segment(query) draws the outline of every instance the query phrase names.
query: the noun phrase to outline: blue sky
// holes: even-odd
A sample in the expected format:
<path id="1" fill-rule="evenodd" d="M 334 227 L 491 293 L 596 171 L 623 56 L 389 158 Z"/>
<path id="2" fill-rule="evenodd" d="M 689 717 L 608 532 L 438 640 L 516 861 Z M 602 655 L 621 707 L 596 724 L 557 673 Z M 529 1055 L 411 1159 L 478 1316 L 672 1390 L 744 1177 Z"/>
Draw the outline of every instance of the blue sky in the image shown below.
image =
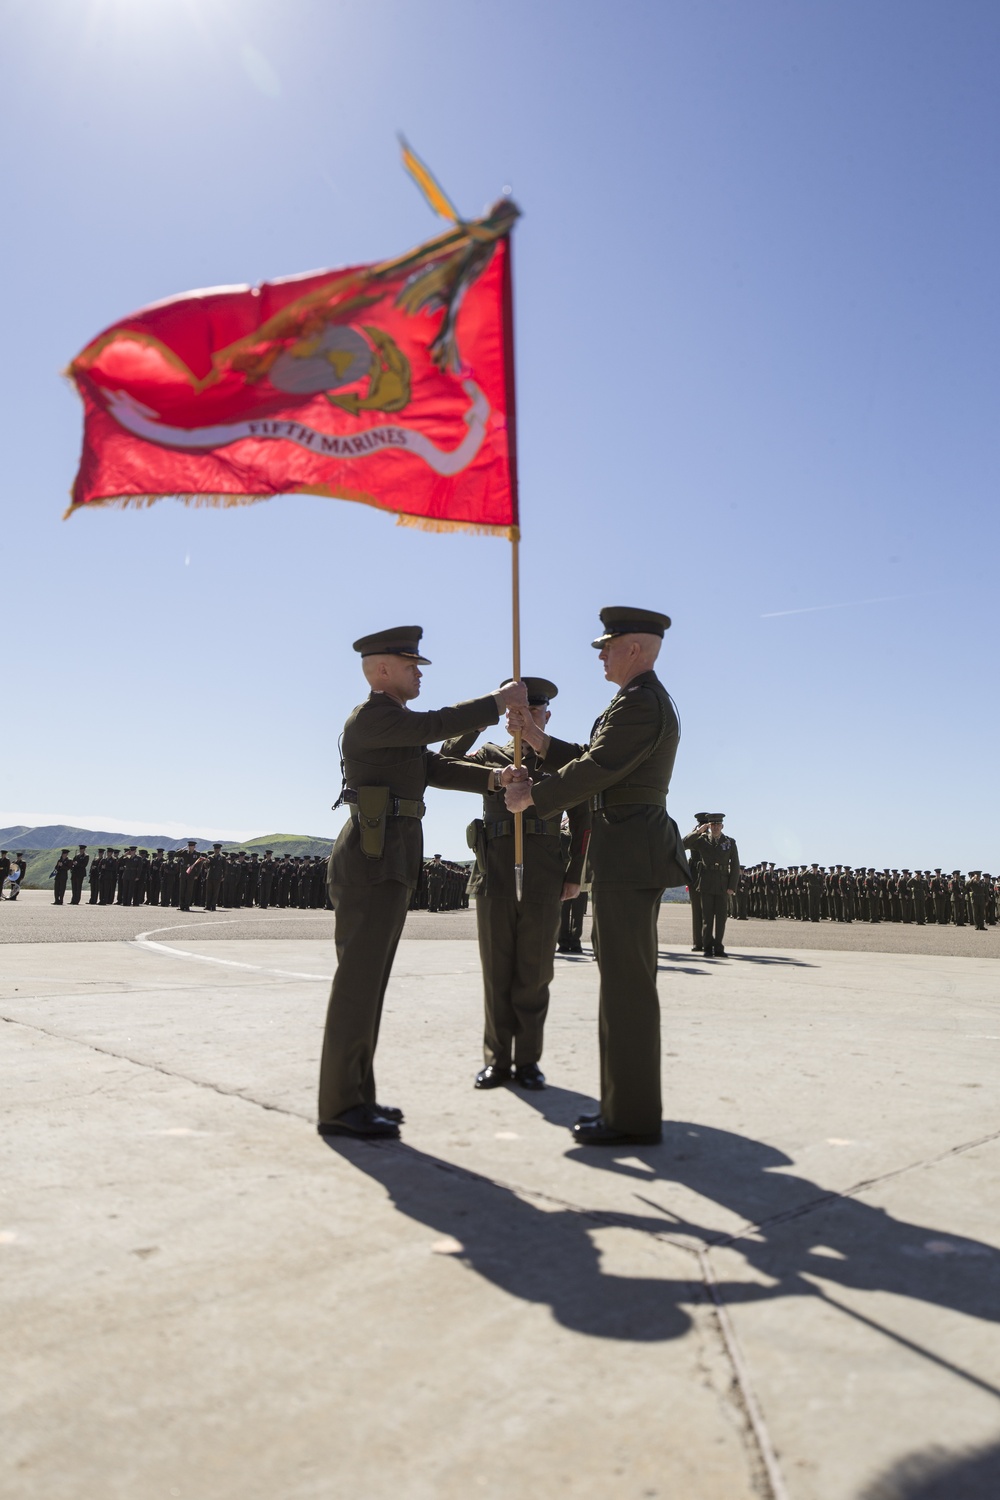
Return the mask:
<path id="1" fill-rule="evenodd" d="M 333 832 L 339 726 L 362 692 L 351 640 L 381 626 L 420 621 L 429 657 L 421 707 L 485 692 L 509 671 L 509 546 L 497 539 L 415 533 L 361 506 L 301 496 L 222 513 L 163 502 L 146 513 L 96 512 L 61 521 L 80 448 L 80 403 L 58 372 L 93 335 L 134 308 L 195 287 L 246 282 L 395 254 L 436 232 L 437 223 L 399 166 L 395 134 L 403 129 L 465 213 L 476 213 L 509 183 L 524 213 L 515 246 L 522 501 L 524 666 L 560 683 L 552 729 L 581 739 L 609 696 L 590 642 L 606 602 L 663 609 L 674 617 L 660 665 L 684 723 L 670 806 L 683 827 L 702 804 L 724 808 L 745 859 L 998 868 L 1000 820 L 994 786 L 1000 723 L 996 685 L 999 7 L 978 1 L 864 0 L 570 3 L 462 0 L 13 0 L 5 7 L 0 67 L 7 302 L 2 375 L 6 437 L 0 496 L 6 638 L 1 670 L 5 757 L 0 823 L 69 816 L 153 830 Z M 432 793 L 427 844 L 461 857 L 473 799 Z"/>

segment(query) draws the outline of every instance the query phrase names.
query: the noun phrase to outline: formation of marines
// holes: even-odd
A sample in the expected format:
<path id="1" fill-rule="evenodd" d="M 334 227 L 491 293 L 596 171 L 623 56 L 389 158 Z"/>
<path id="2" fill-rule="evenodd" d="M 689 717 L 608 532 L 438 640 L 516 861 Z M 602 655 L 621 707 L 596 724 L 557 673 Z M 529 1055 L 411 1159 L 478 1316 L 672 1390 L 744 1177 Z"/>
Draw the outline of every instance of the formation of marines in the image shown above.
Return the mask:
<path id="1" fill-rule="evenodd" d="M 441 912 L 468 908 L 470 871 L 468 865 L 442 859 L 441 854 L 435 854 L 432 859 L 424 861 L 422 875 L 411 900 L 410 909 Z"/>
<path id="2" fill-rule="evenodd" d="M 89 905 L 201 907 L 208 911 L 256 906 L 264 908 L 332 909 L 326 890 L 328 856 L 275 856 L 271 849 L 261 855 L 239 851 L 224 851 L 219 843 L 209 852 L 197 852 L 197 840 L 191 840 L 186 850 L 101 848 L 90 858 L 87 845 L 79 845 L 75 856 L 63 848 L 52 872 L 55 905 L 64 905 L 68 886 L 71 891 L 70 905 L 80 905 L 89 869 Z M 422 876 L 411 900 L 411 909 L 438 912 L 469 908 L 469 866 L 435 856 L 423 864 Z M 0 889 L 13 868 L 22 876 L 28 867 L 22 851 L 16 854 L 16 865 L 0 850 Z M 184 894 L 190 866 L 194 881 L 186 899 Z"/>
<path id="3" fill-rule="evenodd" d="M 225 851 L 218 842 L 208 851 L 198 851 L 198 840 L 188 840 L 186 849 L 99 848 L 91 859 L 86 845 L 80 845 L 75 856 L 63 848 L 54 868 L 54 905 L 63 905 L 69 885 L 72 905 L 81 905 L 85 880 L 89 881 L 89 905 L 104 905 L 173 907 L 186 912 L 197 906 L 209 911 L 247 907 L 313 909 L 327 907 L 326 876 L 327 859 L 324 855 L 298 856 Z"/>
<path id="4" fill-rule="evenodd" d="M 773 862 L 762 862 L 744 869 L 730 902 L 730 915 L 739 920 L 751 917 L 767 920 L 782 918 L 804 921 L 869 922 L 894 922 L 903 924 L 972 926 L 979 931 L 996 924 L 1000 894 L 1000 877 L 981 870 L 959 871 L 858 868 L 845 865 L 776 867 Z"/>
<path id="5" fill-rule="evenodd" d="M 342 738 L 342 803 L 350 810 L 330 858 L 328 888 L 335 915 L 337 967 L 330 993 L 320 1068 L 319 1133 L 373 1138 L 398 1136 L 403 1110 L 377 1101 L 374 1062 L 385 993 L 405 918 L 421 875 L 423 795 L 428 785 L 480 795 L 483 815 L 470 824 L 469 841 L 477 857 L 470 889 L 475 898 L 485 994 L 484 1065 L 474 1078 L 475 1087 L 546 1087 L 539 1063 L 562 901 L 579 899 L 584 855 L 589 857 L 594 916 L 593 941 L 600 972 L 601 1109 L 580 1117 L 572 1131 L 579 1144 L 649 1143 L 661 1139 L 660 1021 L 657 991 L 657 919 L 663 891 L 691 880 L 678 828 L 665 808 L 680 733 L 676 708 L 653 670 L 670 617 L 653 611 L 616 607 L 601 610 L 603 632 L 594 642 L 607 680 L 619 689 L 583 744 L 556 739 L 545 730 L 556 685 L 545 678 L 524 678 L 452 707 L 420 713 L 407 706 L 420 694 L 422 628 L 412 625 L 365 636 L 353 644 L 371 692 L 348 716 Z M 479 734 L 506 713 L 506 729 L 528 748 L 519 767 L 512 742 L 470 749 Z M 519 900 L 514 878 L 515 816 L 522 813 L 524 888 Z"/>

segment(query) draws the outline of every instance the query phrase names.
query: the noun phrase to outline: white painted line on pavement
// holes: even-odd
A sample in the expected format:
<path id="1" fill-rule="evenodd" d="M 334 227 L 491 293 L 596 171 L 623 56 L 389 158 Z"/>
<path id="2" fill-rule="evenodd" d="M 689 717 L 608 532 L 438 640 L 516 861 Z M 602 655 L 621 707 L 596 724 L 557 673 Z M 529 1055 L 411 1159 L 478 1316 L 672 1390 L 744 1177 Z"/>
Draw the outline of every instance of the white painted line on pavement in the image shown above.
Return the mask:
<path id="1" fill-rule="evenodd" d="M 151 940 L 155 934 L 174 931 L 199 930 L 209 926 L 234 925 L 242 922 L 243 917 L 210 923 L 177 924 L 159 929 L 151 929 L 126 942 L 128 946 L 134 946 L 161 956 L 206 963 L 277 977 L 285 977 L 323 982 L 329 982 L 333 976 L 297 971 L 289 971 L 222 958 L 188 952 Z"/>

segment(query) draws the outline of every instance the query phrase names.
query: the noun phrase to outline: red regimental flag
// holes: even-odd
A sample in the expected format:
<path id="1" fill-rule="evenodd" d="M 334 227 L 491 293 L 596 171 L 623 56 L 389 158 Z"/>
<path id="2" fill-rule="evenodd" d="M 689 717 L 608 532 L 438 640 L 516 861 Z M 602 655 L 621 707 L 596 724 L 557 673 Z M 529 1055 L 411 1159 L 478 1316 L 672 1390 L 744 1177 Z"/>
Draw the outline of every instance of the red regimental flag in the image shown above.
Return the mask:
<path id="1" fill-rule="evenodd" d="M 69 368 L 85 405 L 84 448 L 70 512 L 95 504 L 143 504 L 166 495 L 226 506 L 292 492 L 363 501 L 418 525 L 482 529 L 517 535 L 508 237 L 518 210 L 503 199 L 487 218 L 457 227 L 393 262 L 290 278 L 253 287 L 208 289 L 157 303 L 115 324 L 84 349 Z"/>

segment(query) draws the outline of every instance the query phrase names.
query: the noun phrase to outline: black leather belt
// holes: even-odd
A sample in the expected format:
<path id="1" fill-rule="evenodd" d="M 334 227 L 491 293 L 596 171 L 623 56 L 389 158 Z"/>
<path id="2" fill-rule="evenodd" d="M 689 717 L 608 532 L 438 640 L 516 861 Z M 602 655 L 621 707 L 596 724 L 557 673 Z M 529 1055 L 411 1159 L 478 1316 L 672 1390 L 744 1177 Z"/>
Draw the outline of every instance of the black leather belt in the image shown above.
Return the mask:
<path id="1" fill-rule="evenodd" d="M 387 814 L 391 816 L 404 816 L 422 819 L 426 810 L 424 802 L 418 800 L 390 797 L 386 809 Z M 341 802 L 348 804 L 357 804 L 358 799 L 357 790 L 347 787 L 341 794 Z"/>
<path id="2" fill-rule="evenodd" d="M 607 788 L 604 792 L 597 793 L 590 800 L 591 811 L 599 811 L 607 807 L 632 804 L 656 806 L 666 808 L 666 793 L 655 789 L 628 785 Z"/>
<path id="3" fill-rule="evenodd" d="M 523 829 L 526 834 L 552 836 L 559 835 L 561 828 L 561 820 L 553 819 L 544 821 L 529 817 L 523 817 Z M 513 835 L 515 819 L 511 818 L 485 823 L 485 832 L 487 840 Z"/>

